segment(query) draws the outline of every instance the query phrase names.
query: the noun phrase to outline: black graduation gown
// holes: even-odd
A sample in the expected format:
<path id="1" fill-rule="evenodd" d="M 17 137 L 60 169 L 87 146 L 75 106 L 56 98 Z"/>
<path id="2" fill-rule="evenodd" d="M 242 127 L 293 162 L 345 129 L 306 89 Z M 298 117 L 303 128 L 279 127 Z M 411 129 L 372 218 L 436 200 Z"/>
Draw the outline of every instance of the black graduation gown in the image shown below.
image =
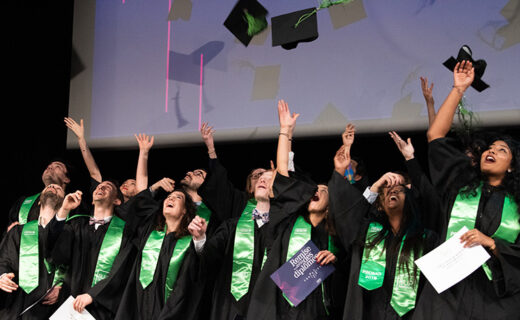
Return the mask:
<path id="1" fill-rule="evenodd" d="M 24 290 L 19 287 L 16 291 L 9 293 L 0 290 L 0 319 L 15 319 L 24 310 L 46 294 L 47 290 L 52 287 L 54 276 L 54 272 L 49 274 L 45 265 L 44 260 L 48 256 L 52 249 L 53 241 L 56 237 L 50 234 L 51 230 L 50 225 L 56 223 L 56 219 L 52 219 L 46 227 L 38 226 L 39 252 L 39 285 L 30 294 L 26 294 Z M 0 245 L 0 274 L 7 273 L 15 273 L 14 283 L 18 283 L 19 279 L 19 263 L 20 243 L 23 225 L 17 225 L 10 230 Z M 60 305 L 59 301 L 52 305 L 45 305 L 38 303 L 23 315 L 21 319 L 48 319 Z"/>
<path id="2" fill-rule="evenodd" d="M 116 214 L 126 222 L 124 227 L 120 249 L 114 261 L 109 275 L 92 287 L 93 277 L 98 257 L 104 237 L 110 224 L 99 225 L 97 230 L 89 222 L 89 217 L 77 217 L 61 224 L 63 231 L 58 239 L 52 254 L 53 262 L 59 265 L 69 266 L 66 281 L 70 288 L 70 294 L 74 297 L 81 294 L 88 293 L 92 298 L 94 302 L 85 308 L 97 319 L 113 319 L 117 310 L 121 297 L 131 271 L 136 252 L 133 240 L 138 225 L 150 215 L 151 210 L 144 210 L 140 212 L 133 212 L 129 210 L 123 211 L 116 210 Z M 146 190 L 142 192 L 150 192 Z"/>
<path id="3" fill-rule="evenodd" d="M 277 175 L 273 188 L 275 192 L 280 193 L 272 204 L 270 212 L 271 228 L 276 235 L 264 267 L 259 276 L 252 295 L 247 319 L 328 319 L 333 317 L 327 313 L 332 312 L 331 287 L 333 276 L 328 277 L 324 283 L 325 292 L 322 291 L 322 286 L 318 286 L 307 298 L 296 307 L 291 307 L 283 296 L 281 291 L 272 280 L 270 276 L 286 262 L 287 252 L 291 233 L 298 216 L 308 214 L 306 207 L 316 190 L 316 186 L 295 179 Z M 311 227 L 311 239 L 320 250 L 328 250 L 328 233 L 325 227 L 326 222 L 324 219 L 317 227 Z M 284 191 L 280 190 L 280 185 L 285 185 Z M 337 258 L 341 260 L 342 256 Z"/>
<path id="4" fill-rule="evenodd" d="M 512 244 L 495 238 L 495 241 L 499 255 L 495 256 L 490 252 L 491 258 L 487 263 L 493 274 L 492 282 L 488 279 L 481 267 L 466 278 L 454 286 L 440 294 L 428 283 L 417 304 L 415 318 L 420 319 L 518 319 L 520 315 L 520 237 Z M 471 166 L 470 159 L 453 145 L 453 141 L 448 138 L 441 138 L 430 142 L 429 147 L 430 174 L 434 185 L 442 199 L 442 209 L 439 215 L 442 233 L 440 234 L 443 241 L 446 237 L 450 214 L 458 191 L 454 186 L 459 186 L 471 176 Z M 504 189 L 491 187 L 484 185 L 476 219 L 475 228 L 488 236 L 492 236 L 500 224 L 501 216 L 505 195 Z"/>
<path id="5" fill-rule="evenodd" d="M 134 212 L 149 210 L 153 211 L 149 218 L 141 223 L 137 231 L 135 241 L 138 251 L 130 276 L 122 297 L 115 319 L 158 319 L 165 304 L 165 286 L 167 273 L 171 257 L 173 253 L 177 240 L 174 233 L 168 233 L 163 241 L 158 258 L 157 265 L 152 282 L 144 289 L 139 281 L 142 258 L 142 252 L 150 235 L 156 228 L 157 215 L 162 215 L 162 207 L 154 200 L 149 192 L 145 192 L 136 196 L 133 204 L 130 210 Z M 177 277 L 174 289 L 169 297 L 178 301 L 174 305 L 178 308 L 184 308 L 186 319 L 190 318 L 188 312 L 196 313 L 196 308 L 189 309 L 187 303 L 191 307 L 196 304 L 200 296 L 194 295 L 190 297 L 186 295 L 190 293 L 191 284 L 196 285 L 191 279 L 183 279 L 189 276 L 189 269 L 190 261 L 195 253 L 191 245 L 185 255 Z M 200 290 L 194 293 L 201 294 Z M 175 298 L 176 294 L 182 297 Z"/>
<path id="6" fill-rule="evenodd" d="M 337 234 L 343 246 L 350 249 L 352 253 L 347 293 L 343 315 L 343 319 L 401 319 L 390 304 L 398 255 L 398 251 L 386 250 L 386 265 L 383 285 L 379 288 L 369 291 L 358 285 L 359 276 L 367 229 L 370 223 L 376 221 L 382 224 L 383 220 L 358 190 L 347 182 L 335 171 L 329 183 L 329 212 L 334 218 Z M 435 247 L 438 241 L 435 233 L 425 230 L 423 254 L 427 253 Z M 402 238 L 394 237 L 391 232 L 385 240 L 388 248 L 399 246 Z M 420 296 L 426 280 L 421 274 L 416 302 Z M 414 313 L 412 309 L 401 318 L 410 319 Z"/>

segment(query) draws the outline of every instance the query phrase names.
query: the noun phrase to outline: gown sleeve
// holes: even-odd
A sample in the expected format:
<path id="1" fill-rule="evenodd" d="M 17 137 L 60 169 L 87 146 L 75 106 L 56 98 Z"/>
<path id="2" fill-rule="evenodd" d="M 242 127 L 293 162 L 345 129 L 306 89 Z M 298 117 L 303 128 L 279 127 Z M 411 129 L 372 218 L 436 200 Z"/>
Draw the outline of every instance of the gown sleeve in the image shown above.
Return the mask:
<path id="1" fill-rule="evenodd" d="M 248 198 L 247 192 L 236 189 L 235 187 L 229 179 L 227 171 L 217 159 L 210 159 L 210 168 L 207 176 L 204 182 L 198 189 L 198 194 L 202 197 L 204 202 L 208 207 L 217 217 L 220 221 L 224 221 L 230 218 L 240 216 Z"/>
<path id="2" fill-rule="evenodd" d="M 348 250 L 353 242 L 358 236 L 360 231 L 366 222 L 371 206 L 359 190 L 352 185 L 338 173 L 335 170 L 329 182 L 329 213 L 334 223 L 337 235 L 343 247 Z"/>

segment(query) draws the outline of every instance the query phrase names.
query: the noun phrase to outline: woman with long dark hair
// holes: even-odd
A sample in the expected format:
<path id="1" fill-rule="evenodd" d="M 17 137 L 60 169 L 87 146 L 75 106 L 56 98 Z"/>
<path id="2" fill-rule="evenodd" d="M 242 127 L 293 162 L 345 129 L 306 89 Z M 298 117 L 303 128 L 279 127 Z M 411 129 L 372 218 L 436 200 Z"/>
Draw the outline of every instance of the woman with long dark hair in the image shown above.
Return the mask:
<path id="1" fill-rule="evenodd" d="M 460 239 L 466 247 L 481 245 L 487 250 L 491 257 L 482 267 L 448 290 L 438 295 L 430 285 L 426 289 L 418 304 L 417 318 L 424 319 L 518 319 L 520 312 L 520 214 L 518 207 L 520 200 L 520 148 L 518 142 L 508 136 L 487 135 L 483 140 L 480 134 L 480 141 L 487 141 L 487 148 L 470 148 L 470 154 L 455 147 L 452 139 L 446 138 L 451 126 L 458 104 L 466 90 L 474 80 L 475 74 L 471 61 L 463 61 L 455 66 L 453 88 L 439 110 L 434 122 L 428 131 L 430 172 L 432 181 L 442 199 L 441 211 L 439 217 L 442 228 L 440 233 L 442 241 L 448 239 L 465 225 L 469 230 Z"/>
<path id="2" fill-rule="evenodd" d="M 407 187 L 408 183 L 400 173 L 388 172 L 379 179 L 363 194 L 344 179 L 343 175 L 350 161 L 350 151 L 344 146 L 338 150 L 334 159 L 335 171 L 329 183 L 330 203 L 330 210 L 336 226 L 336 231 L 344 247 L 352 252 L 348 288 L 343 315 L 343 319 L 409 319 L 413 317 L 415 305 L 425 283 L 425 279 L 413 262 L 432 249 L 437 243 L 437 234 L 425 229 L 422 224 L 419 201 L 422 190 L 412 190 Z M 375 205 L 370 204 L 372 196 L 378 194 Z"/>

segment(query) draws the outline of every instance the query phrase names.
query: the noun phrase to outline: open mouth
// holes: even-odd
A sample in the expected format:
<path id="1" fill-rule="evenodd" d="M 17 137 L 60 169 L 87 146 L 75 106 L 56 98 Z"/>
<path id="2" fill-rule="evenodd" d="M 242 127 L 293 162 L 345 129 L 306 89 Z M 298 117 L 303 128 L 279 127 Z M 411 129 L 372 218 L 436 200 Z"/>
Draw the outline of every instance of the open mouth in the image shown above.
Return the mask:
<path id="1" fill-rule="evenodd" d="M 314 195 L 311 200 L 312 201 L 319 201 L 320 199 L 318 195 Z"/>
<path id="2" fill-rule="evenodd" d="M 489 155 L 487 157 L 486 155 L 485 161 L 491 163 L 495 163 L 496 161 L 496 160 L 493 156 Z"/>
<path id="3" fill-rule="evenodd" d="M 397 196 L 393 195 L 391 196 L 390 196 L 389 200 L 392 201 L 397 201 L 398 200 Z"/>

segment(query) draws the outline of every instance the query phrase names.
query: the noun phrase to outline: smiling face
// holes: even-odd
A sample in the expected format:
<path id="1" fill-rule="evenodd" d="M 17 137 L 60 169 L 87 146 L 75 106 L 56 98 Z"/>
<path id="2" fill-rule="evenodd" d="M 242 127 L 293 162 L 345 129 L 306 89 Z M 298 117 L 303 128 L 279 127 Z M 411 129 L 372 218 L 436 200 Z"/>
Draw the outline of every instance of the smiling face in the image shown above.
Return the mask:
<path id="1" fill-rule="evenodd" d="M 513 158 L 511 150 L 507 144 L 507 143 L 501 140 L 497 140 L 491 144 L 487 150 L 483 152 L 480 161 L 480 166 L 481 172 L 488 176 L 492 176 L 502 178 L 504 177 L 507 171 L 511 169 L 512 158 Z"/>
<path id="2" fill-rule="evenodd" d="M 405 191 L 405 186 L 401 185 L 397 185 L 389 188 L 385 187 L 383 190 L 382 197 L 380 198 L 380 202 L 383 209 L 386 213 L 393 211 L 403 211 L 406 196 Z"/>
<path id="3" fill-rule="evenodd" d="M 260 176 L 255 183 L 254 195 L 256 200 L 268 200 L 269 196 L 270 190 L 269 191 L 271 181 L 273 177 L 273 172 L 271 171 L 264 171 Z"/>
<path id="4" fill-rule="evenodd" d="M 186 199 L 184 193 L 178 191 L 174 191 L 168 195 L 168 197 L 164 200 L 163 207 L 163 214 L 165 218 L 170 217 L 180 219 L 186 213 L 186 209 L 185 205 Z"/>
<path id="5" fill-rule="evenodd" d="M 121 202 L 117 195 L 117 186 L 113 182 L 109 181 L 104 181 L 99 184 L 96 188 L 93 193 L 93 204 L 109 204 L 111 203 L 118 206 Z"/>
<path id="6" fill-rule="evenodd" d="M 204 181 L 207 174 L 204 170 L 200 169 L 195 169 L 197 170 L 190 171 L 186 173 L 186 176 L 182 179 L 180 183 L 185 187 L 189 189 L 196 190 L 201 186 Z"/>
<path id="7" fill-rule="evenodd" d="M 324 212 L 328 209 L 329 200 L 328 187 L 327 185 L 318 185 L 318 189 L 315 193 L 310 202 L 308 206 L 308 209 L 309 213 L 313 213 Z"/>
<path id="8" fill-rule="evenodd" d="M 125 201 L 130 198 L 131 198 L 137 194 L 136 180 L 134 179 L 128 179 L 120 186 L 120 190 L 124 197 L 125 197 Z"/>

